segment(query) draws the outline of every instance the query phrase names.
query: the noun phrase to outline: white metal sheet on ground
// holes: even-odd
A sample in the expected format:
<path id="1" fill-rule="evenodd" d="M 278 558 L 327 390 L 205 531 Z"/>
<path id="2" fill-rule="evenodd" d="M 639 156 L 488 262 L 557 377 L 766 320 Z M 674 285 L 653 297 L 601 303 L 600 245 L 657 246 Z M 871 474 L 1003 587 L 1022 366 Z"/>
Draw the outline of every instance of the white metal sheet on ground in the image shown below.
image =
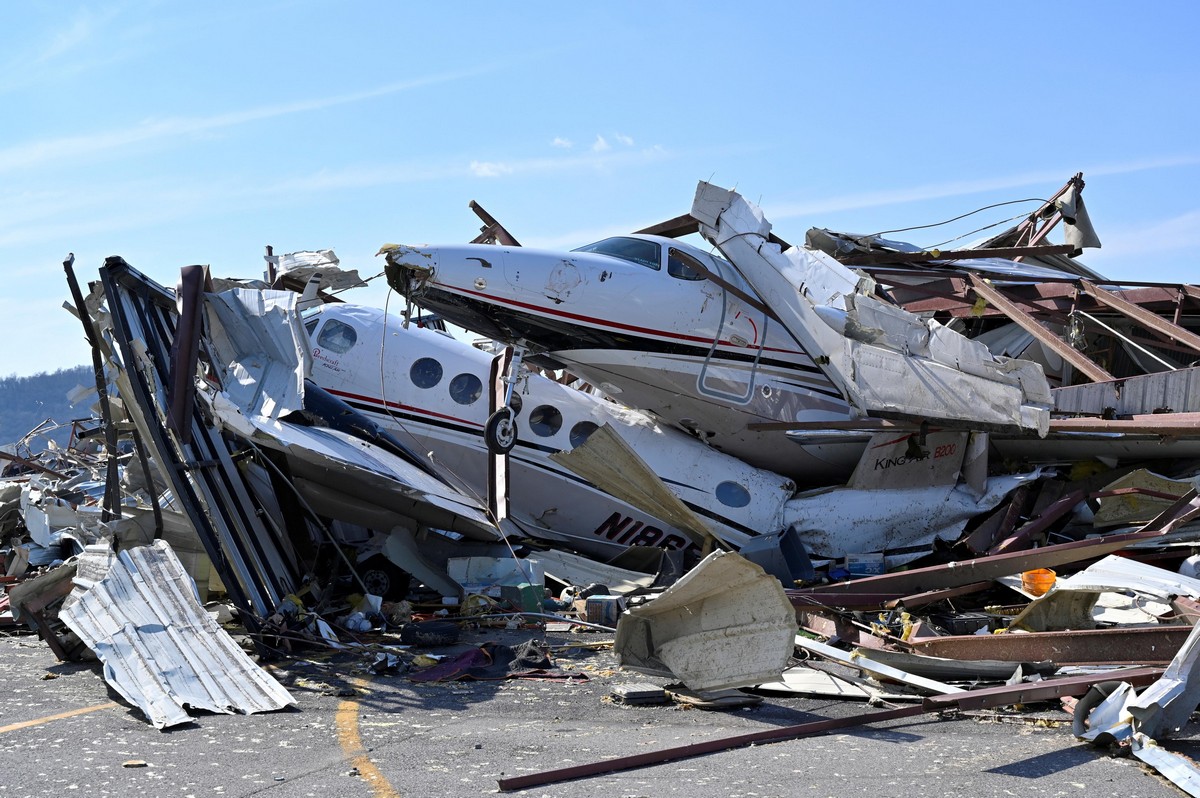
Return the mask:
<path id="1" fill-rule="evenodd" d="M 165 728 L 191 721 L 184 707 L 230 714 L 277 710 L 295 703 L 289 693 L 272 677 L 256 665 L 200 605 L 194 585 L 168 543 L 162 541 L 113 554 L 103 546 L 90 547 L 81 558 L 76 590 L 65 601 L 59 618 L 91 648 L 103 663 L 105 680 L 124 698 L 141 709 L 156 728 Z"/>
<path id="2" fill-rule="evenodd" d="M 800 666 L 785 670 L 779 680 L 755 685 L 754 690 L 785 693 L 808 696 L 864 700 L 870 700 L 872 693 L 857 685 L 826 672 L 805 666 Z"/>

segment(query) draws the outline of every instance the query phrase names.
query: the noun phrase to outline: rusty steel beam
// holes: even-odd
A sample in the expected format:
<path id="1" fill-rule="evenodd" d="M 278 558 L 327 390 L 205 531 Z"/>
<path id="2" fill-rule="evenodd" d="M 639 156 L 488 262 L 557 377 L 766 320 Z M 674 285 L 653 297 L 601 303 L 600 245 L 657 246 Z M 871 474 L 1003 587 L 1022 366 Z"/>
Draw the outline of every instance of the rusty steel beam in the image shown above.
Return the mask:
<path id="1" fill-rule="evenodd" d="M 829 719 L 718 739 L 710 741 L 654 751 L 521 776 L 497 780 L 500 791 L 511 791 L 597 775 L 629 770 L 681 759 L 758 744 L 791 740 L 882 721 L 919 716 L 930 713 L 923 706 L 918 705 L 845 718 Z"/>
<path id="2" fill-rule="evenodd" d="M 823 600 L 837 600 L 840 595 L 851 601 L 856 594 L 890 594 L 891 598 L 900 598 L 931 590 L 945 589 L 1019 573 L 1035 568 L 1052 568 L 1084 560 L 1098 558 L 1122 549 L 1135 542 L 1153 539 L 1161 534 L 1157 519 L 1144 529 L 1130 533 L 1045 546 L 1034 550 L 1012 552 L 862 578 L 850 582 L 833 584 L 807 589 L 791 589 L 786 591 L 793 605 L 802 609 L 812 604 L 808 596 L 819 593 Z M 1182 500 L 1158 517 L 1163 518 L 1181 505 Z"/>
<path id="3" fill-rule="evenodd" d="M 883 606 L 888 609 L 899 608 L 908 609 L 927 605 L 941 600 L 963 596 L 986 590 L 994 586 L 993 581 L 981 581 L 951 588 L 927 591 L 886 601 Z"/>
<path id="4" fill-rule="evenodd" d="M 1028 547 L 1021 545 L 1044 531 L 1072 510 L 1089 496 L 1082 490 L 1075 490 L 1054 502 L 1039 512 L 1037 516 L 1022 526 L 1009 536 L 989 550 L 989 554 L 1002 554 L 1008 551 Z"/>
<path id="5" fill-rule="evenodd" d="M 1194 625 L 1200 621 L 1200 602 L 1184 596 L 1177 596 L 1171 599 L 1171 605 L 1178 616 L 1183 618 L 1188 623 Z"/>
<path id="6" fill-rule="evenodd" d="M 477 215 L 484 224 L 479 235 L 469 243 L 490 244 L 495 243 L 506 246 L 521 247 L 520 243 L 508 232 L 506 228 L 502 225 L 475 201 L 471 200 L 468 207 Z"/>
<path id="7" fill-rule="evenodd" d="M 1042 245 L 943 251 L 935 250 L 916 252 L 883 251 L 857 255 L 849 255 L 837 258 L 845 266 L 859 266 L 880 265 L 894 263 L 922 263 L 932 261 L 952 261 L 991 258 L 1010 259 L 1027 256 L 1067 254 L 1075 250 L 1071 245 Z"/>
<path id="8" fill-rule="evenodd" d="M 656 235 L 671 238 L 677 238 L 699 232 L 699 222 L 689 213 L 634 231 L 637 234 Z"/>
<path id="9" fill-rule="evenodd" d="M 919 705 L 837 719 L 827 719 L 600 761 L 498 780 L 500 791 L 512 791 L 639 768 L 752 745 L 793 740 L 884 721 L 908 718 L 950 710 L 962 711 L 1049 700 L 1066 696 L 1081 696 L 1099 682 L 1117 679 L 1139 686 L 1151 683 L 1163 675 L 1161 668 L 1138 668 L 1124 670 L 968 691 L 927 698 Z"/>
<path id="10" fill-rule="evenodd" d="M 891 635 L 879 635 L 874 633 L 860 622 L 850 617 L 824 608 L 815 607 L 807 610 L 796 610 L 798 627 L 831 640 L 856 648 L 881 649 L 889 645 L 905 650 L 909 647 L 907 643 Z"/>
<path id="11" fill-rule="evenodd" d="M 1008 318 L 1024 329 L 1094 382 L 1111 381 L 1114 377 L 1082 353 L 1072 347 L 1061 338 L 1045 328 L 1033 317 L 1018 306 L 990 284 L 971 274 L 970 279 L 972 289 L 976 294 L 1003 311 Z"/>
<path id="12" fill-rule="evenodd" d="M 956 635 L 912 641 L 913 652 L 953 659 L 1022 662 L 1049 659 L 1061 665 L 1090 665 L 1123 663 L 1168 664 L 1192 631 L 1191 625 L 1158 625 L 1160 626 L 982 635 Z"/>
<path id="13" fill-rule="evenodd" d="M 1200 335 L 1195 334 L 1124 298 L 1087 280 L 1081 280 L 1080 284 L 1084 293 L 1101 303 L 1146 327 L 1180 343 L 1200 353 Z"/>
<path id="14" fill-rule="evenodd" d="M 1162 676 L 1164 669 L 1156 667 L 1138 667 L 1115 671 L 1052 679 L 1013 685 L 1003 685 L 958 693 L 928 697 L 923 700 L 923 706 L 931 711 L 954 709 L 966 711 L 1017 704 L 1025 704 L 1069 696 L 1080 696 L 1086 693 L 1090 687 L 1102 681 L 1119 680 L 1137 686 L 1150 684 Z"/>
<path id="15" fill-rule="evenodd" d="M 1109 420 L 1094 418 L 1076 418 L 1051 420 L 1049 424 L 1049 432 L 1100 432 L 1145 435 L 1159 435 L 1165 437 L 1178 437 L 1200 434 L 1200 425 L 1197 421 L 1194 413 L 1176 414 L 1163 413 L 1150 416 L 1141 416 L 1135 419 L 1119 419 Z M 1172 419 L 1173 415 L 1185 416 L 1184 418 Z"/>

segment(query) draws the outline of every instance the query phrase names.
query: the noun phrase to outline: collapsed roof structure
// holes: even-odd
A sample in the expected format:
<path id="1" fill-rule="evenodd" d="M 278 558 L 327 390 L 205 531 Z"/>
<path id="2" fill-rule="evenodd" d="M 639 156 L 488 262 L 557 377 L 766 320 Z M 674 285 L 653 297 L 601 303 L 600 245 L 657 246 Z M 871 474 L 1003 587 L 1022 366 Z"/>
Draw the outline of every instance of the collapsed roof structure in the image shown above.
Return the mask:
<path id="1" fill-rule="evenodd" d="M 1026 220 L 968 250 L 923 249 L 889 239 L 812 229 L 800 248 L 779 239 L 761 211 L 733 192 L 701 182 L 690 214 L 640 232 L 662 257 L 637 262 L 627 278 L 661 277 L 723 304 L 721 324 L 743 310 L 764 322 L 757 341 L 722 329 L 705 341 L 702 323 L 681 313 L 678 324 L 707 355 L 693 385 L 656 386 L 670 398 L 727 403 L 711 430 L 698 413 L 672 418 L 670 403 L 641 408 L 690 444 L 671 443 L 676 461 L 723 444 L 719 422 L 758 433 L 747 460 L 769 439 L 773 464 L 804 452 L 816 489 L 773 500 L 808 512 L 771 511 L 772 527 L 735 538 L 773 577 L 767 585 L 730 552 L 710 554 L 670 592 L 657 574 L 637 574 L 551 542 L 544 573 L 604 574 L 646 600 L 623 617 L 616 642 L 627 665 L 664 678 L 701 671 L 704 687 L 769 682 L 798 649 L 909 685 L 927 711 L 1078 696 L 1112 673 L 1062 676 L 1062 665 L 1139 665 L 1116 675 L 1140 686 L 1164 677 L 1142 702 L 1103 707 L 1105 718 L 1129 709 L 1138 722 L 1092 724 L 1161 763 L 1153 738 L 1172 734 L 1194 707 L 1196 584 L 1164 570 L 1113 563 L 1083 567 L 1113 552 L 1175 567 L 1198 543 L 1195 457 L 1200 455 L 1200 288 L 1105 279 L 1074 259 L 1082 247 L 1095 245 L 1077 175 Z M 67 657 L 43 612 L 70 592 L 61 616 L 104 661 L 120 691 L 163 727 L 187 719 L 170 694 L 212 680 L 207 674 L 141 691 L 137 682 L 156 679 L 123 615 L 159 629 L 180 621 L 180 637 L 223 634 L 192 603 L 177 619 L 163 609 L 192 598 L 186 589 L 146 590 L 144 602 L 121 606 L 139 580 L 184 583 L 188 563 L 207 559 L 263 654 L 288 631 L 288 614 L 309 614 L 340 575 L 357 579 L 347 530 L 356 529 L 433 592 L 462 603 L 486 588 L 514 619 L 543 614 L 543 572 L 511 555 L 514 532 L 497 511 L 437 464 L 313 380 L 313 345 L 299 310 L 328 300 L 333 254 L 269 255 L 268 283 L 291 290 L 214 289 L 204 268 L 189 266 L 175 292 L 156 284 L 117 257 L 106 261 L 92 295 L 74 304 L 95 351 L 106 458 L 89 464 L 90 495 L 64 511 L 73 482 L 48 479 L 18 489 L 34 549 L 73 543 L 87 555 L 10 589 L 5 598 Z M 534 364 L 572 371 L 571 331 L 595 353 L 604 342 L 658 339 L 659 352 L 681 361 L 684 343 L 643 327 L 573 306 L 589 285 L 587 263 L 600 264 L 596 282 L 612 287 L 627 277 L 613 249 L 552 255 L 548 274 L 495 219 L 473 203 L 484 222 L 463 286 L 449 284 L 452 250 L 386 247 L 389 282 L 413 299 L 520 338 Z M 608 428 L 594 424 L 545 461 L 563 465 L 592 487 L 674 525 L 697 548 L 737 548 L 705 518 L 758 499 L 732 476 L 716 485 L 708 515 L 684 500 L 687 462 L 649 467 Z M 820 394 L 822 418 L 780 404 L 766 373 L 767 328 L 784 331 L 802 351 L 782 373 Z M 286 692 L 247 669 L 253 690 L 198 696 L 183 703 L 255 711 L 288 705 Z M 657 394 L 623 389 L 602 350 L 586 377 L 613 401 Z M 1136 592 L 1137 621 L 1100 621 L 1097 596 Z M 763 598 L 748 612 L 711 579 L 735 572 Z M 1023 573 L 1078 570 L 1039 599 L 1020 581 Z M 698 231 L 723 257 L 699 256 L 658 241 Z M 511 402 L 523 374 L 503 372 L 498 359 L 491 402 Z M 555 434 L 533 429 L 540 406 L 508 420 L 543 450 Z M 736 672 L 740 641 L 765 639 L 751 675 Z M 455 432 L 483 440 L 491 426 L 463 412 Z M 756 463 L 761 482 L 779 495 L 797 485 Z M 897 517 L 937 517 L 951 505 L 953 518 L 912 532 Z M 871 649 L 866 656 L 791 635 L 795 624 L 836 644 Z M 187 648 L 148 638 L 159 658 L 182 658 Z M 881 573 L 896 555 L 925 558 L 904 571 Z M 322 618 L 303 643 L 337 639 Z M 1045 243 L 1059 222 L 1067 228 L 1067 244 Z M 329 313 L 346 327 L 375 316 Z M 529 293 L 521 302 L 507 301 L 505 282 Z M 221 639 L 230 668 L 248 668 Z M 1145 613 L 1146 595 L 1174 612 Z M 117 461 L 142 473 L 133 488 Z M 749 362 L 745 386 L 729 374 Z M 179 560 L 163 552 L 193 543 Z"/>

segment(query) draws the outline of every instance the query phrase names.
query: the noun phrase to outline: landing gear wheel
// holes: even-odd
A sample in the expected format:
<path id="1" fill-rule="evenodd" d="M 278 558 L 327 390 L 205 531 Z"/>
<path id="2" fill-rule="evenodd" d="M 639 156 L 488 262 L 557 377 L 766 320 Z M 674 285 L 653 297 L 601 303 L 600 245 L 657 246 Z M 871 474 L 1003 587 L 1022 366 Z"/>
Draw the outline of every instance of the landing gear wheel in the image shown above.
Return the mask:
<path id="1" fill-rule="evenodd" d="M 489 450 L 494 454 L 506 454 L 512 450 L 517 440 L 517 431 L 514 413 L 510 407 L 502 407 L 490 416 L 486 423 L 484 432 L 485 442 Z"/>
<path id="2" fill-rule="evenodd" d="M 389 601 L 399 601 L 407 596 L 410 585 L 410 575 L 395 565 L 382 554 L 378 554 L 369 558 L 358 566 L 359 575 L 368 592 Z"/>

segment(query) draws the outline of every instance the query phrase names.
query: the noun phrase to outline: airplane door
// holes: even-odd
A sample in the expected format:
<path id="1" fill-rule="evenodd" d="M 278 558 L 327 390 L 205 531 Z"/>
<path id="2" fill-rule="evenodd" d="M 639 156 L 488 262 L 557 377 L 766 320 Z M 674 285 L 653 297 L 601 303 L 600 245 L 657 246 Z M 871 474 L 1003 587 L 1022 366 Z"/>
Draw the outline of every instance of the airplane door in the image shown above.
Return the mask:
<path id="1" fill-rule="evenodd" d="M 720 401 L 743 405 L 747 404 L 753 399 L 760 357 L 764 347 L 767 319 L 763 311 L 755 310 L 717 283 L 710 281 L 705 284 L 706 300 L 700 315 L 709 319 L 699 329 L 713 338 L 697 379 L 697 391 L 701 394 Z M 704 279 L 701 272 L 689 264 L 696 260 L 686 253 L 671 247 L 668 270 L 671 276 L 681 279 Z M 753 357 L 748 367 L 729 368 L 713 360 L 721 341 Z M 711 260 L 701 266 L 727 282 L 731 278 L 719 261 Z M 689 276 L 689 272 L 695 273 L 696 277 Z"/>

